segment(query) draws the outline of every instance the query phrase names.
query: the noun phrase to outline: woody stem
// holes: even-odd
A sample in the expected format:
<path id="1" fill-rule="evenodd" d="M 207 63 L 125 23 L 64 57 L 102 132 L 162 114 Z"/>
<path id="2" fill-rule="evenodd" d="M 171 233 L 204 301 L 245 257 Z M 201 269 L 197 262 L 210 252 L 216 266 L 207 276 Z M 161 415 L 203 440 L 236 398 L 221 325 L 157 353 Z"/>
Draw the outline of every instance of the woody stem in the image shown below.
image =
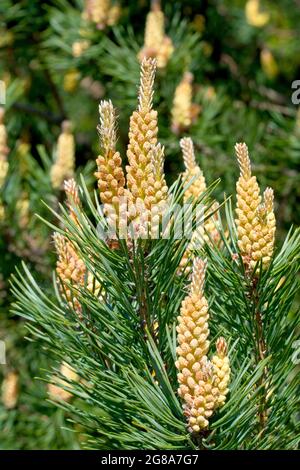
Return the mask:
<path id="1" fill-rule="evenodd" d="M 255 312 L 254 316 L 256 331 L 256 359 L 257 365 L 266 358 L 266 354 L 266 341 L 265 343 L 263 324 L 262 315 L 258 307 L 259 299 L 258 293 L 255 285 L 252 289 L 251 296 L 253 301 Z M 265 367 L 263 373 L 261 376 L 258 384 L 261 389 L 261 397 L 259 406 L 258 413 L 260 432 L 264 432 L 265 427 L 267 419 L 266 406 L 266 397 L 267 389 L 266 385 L 267 379 L 267 371 Z"/>

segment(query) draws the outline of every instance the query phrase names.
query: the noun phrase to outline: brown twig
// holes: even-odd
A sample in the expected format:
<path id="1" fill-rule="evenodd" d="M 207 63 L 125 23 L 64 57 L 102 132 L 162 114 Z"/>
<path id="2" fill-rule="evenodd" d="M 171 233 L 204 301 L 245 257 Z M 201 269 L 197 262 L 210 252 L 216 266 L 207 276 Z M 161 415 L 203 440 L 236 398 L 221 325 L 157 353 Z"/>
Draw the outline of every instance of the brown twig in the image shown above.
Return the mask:
<path id="1" fill-rule="evenodd" d="M 17 110 L 22 111 L 23 111 L 30 114 L 34 114 L 43 118 L 47 121 L 50 122 L 57 124 L 61 124 L 61 123 L 64 119 L 64 115 L 55 115 L 49 112 L 44 111 L 27 104 L 23 103 L 14 103 L 11 107 Z"/>
<path id="2" fill-rule="evenodd" d="M 254 279 L 250 294 L 255 308 L 256 339 L 257 343 L 257 347 L 256 356 L 257 364 L 265 359 L 266 355 L 266 344 L 264 336 L 263 324 L 262 315 L 258 307 L 258 303 L 259 299 L 257 290 L 256 285 L 256 279 Z M 259 381 L 259 385 L 262 390 L 260 403 L 258 412 L 258 416 L 260 425 L 260 433 L 264 432 L 267 419 L 266 404 L 266 399 L 267 389 L 266 385 L 267 377 L 267 369 L 264 367 L 264 371 Z"/>
<path id="3" fill-rule="evenodd" d="M 295 109 L 289 108 L 285 106 L 280 105 L 269 102 L 259 102 L 255 100 L 253 100 L 249 103 L 251 107 L 265 111 L 270 111 L 277 112 L 290 117 L 295 117 L 296 113 Z"/>
<path id="4" fill-rule="evenodd" d="M 264 369 L 264 372 L 260 379 L 259 384 L 263 390 L 262 395 L 259 412 L 259 420 L 262 433 L 264 430 L 267 419 L 266 408 L 266 388 L 265 384 L 266 380 L 266 369 Z M 266 346 L 263 334 L 263 327 L 261 313 L 258 311 L 256 311 L 255 315 L 258 333 L 258 356 L 260 361 L 265 360 Z"/>

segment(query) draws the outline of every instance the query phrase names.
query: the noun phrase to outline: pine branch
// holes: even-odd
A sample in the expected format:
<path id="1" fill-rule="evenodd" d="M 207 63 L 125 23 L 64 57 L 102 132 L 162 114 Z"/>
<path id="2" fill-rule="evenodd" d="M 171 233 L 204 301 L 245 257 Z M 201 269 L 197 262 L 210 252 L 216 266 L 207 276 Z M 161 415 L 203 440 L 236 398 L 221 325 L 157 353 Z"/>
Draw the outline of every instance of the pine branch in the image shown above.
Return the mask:
<path id="1" fill-rule="evenodd" d="M 264 336 L 262 315 L 260 311 L 258 306 L 259 302 L 259 295 L 257 291 L 255 286 L 256 282 L 255 277 L 252 281 L 252 284 L 250 290 L 251 301 L 253 302 L 255 312 L 256 332 L 256 336 L 257 348 L 256 357 L 257 365 L 265 359 L 266 355 L 267 349 Z M 266 369 L 264 369 L 264 373 L 261 377 L 258 385 L 261 390 L 261 400 L 258 413 L 261 431 L 262 434 L 265 430 L 265 426 L 267 418 L 267 413 L 266 406 L 267 408 L 266 398 L 267 390 L 266 386 L 268 373 Z"/>
<path id="2" fill-rule="evenodd" d="M 64 119 L 64 115 L 58 115 L 38 109 L 30 105 L 23 103 L 14 103 L 12 106 L 14 109 L 22 111 L 26 113 L 27 113 L 39 116 L 46 120 L 46 121 L 51 122 L 57 124 L 61 124 Z"/>

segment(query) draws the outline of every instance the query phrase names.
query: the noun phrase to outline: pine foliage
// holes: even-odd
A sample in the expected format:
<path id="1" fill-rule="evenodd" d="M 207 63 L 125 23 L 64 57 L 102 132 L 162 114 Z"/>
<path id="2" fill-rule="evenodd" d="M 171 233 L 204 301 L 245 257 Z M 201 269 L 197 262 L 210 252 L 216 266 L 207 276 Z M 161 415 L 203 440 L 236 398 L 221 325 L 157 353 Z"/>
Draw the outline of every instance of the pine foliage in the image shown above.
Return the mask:
<path id="1" fill-rule="evenodd" d="M 65 363 L 76 372 L 76 379 L 62 375 L 59 367 L 55 371 L 59 386 L 74 396 L 69 400 L 60 400 L 60 406 L 72 415 L 72 420 L 83 425 L 88 438 L 83 445 L 90 449 L 279 449 L 296 449 L 299 443 L 299 421 L 297 415 L 299 404 L 298 381 L 293 358 L 296 335 L 297 315 L 293 310 L 293 299 L 299 287 L 298 273 L 300 258 L 300 230 L 290 231 L 281 248 L 277 248 L 266 264 L 262 255 L 253 262 L 245 252 L 240 249 L 239 236 L 230 200 L 225 200 L 218 214 L 221 240 L 217 245 L 211 238 L 191 255 L 207 259 L 207 281 L 205 285 L 205 296 L 208 300 L 210 338 L 215 339 L 221 336 L 227 340 L 231 372 L 228 395 L 224 405 L 217 410 L 202 429 L 188 427 L 186 411 L 193 413 L 191 408 L 184 408 L 178 393 L 178 380 L 176 368 L 178 315 L 190 281 L 187 271 L 178 272 L 180 261 L 189 243 L 186 237 L 178 239 L 178 221 L 174 216 L 167 226 L 170 237 L 161 236 L 157 239 L 129 236 L 115 240 L 115 244 L 100 236 L 107 224 L 97 193 L 90 195 L 82 177 L 79 191 L 81 203 L 75 198 L 57 214 L 59 228 L 52 226 L 72 246 L 94 280 L 92 288 L 88 288 L 88 273 L 83 284 L 74 277 L 67 281 L 55 276 L 52 294 L 44 293 L 25 265 L 11 285 L 17 299 L 13 311 L 29 320 L 27 324 L 31 335 L 41 341 L 59 364 Z M 169 190 L 168 206 L 164 215 L 171 213 L 188 188 L 185 182 L 178 180 Z M 201 201 L 206 209 L 200 224 L 211 216 L 213 185 L 192 202 L 192 208 Z M 204 367 L 199 359 L 198 364 L 205 381 Z M 193 218 L 192 230 L 196 230 L 199 222 Z M 47 380 L 54 381 L 52 370 Z M 142 66 L 142 84 L 145 67 L 145 61 Z"/>
<path id="2" fill-rule="evenodd" d="M 6 85 L 5 115 L 0 117 L 0 336 L 7 346 L 7 366 L 1 366 L 0 448 L 143 448 L 297 448 L 299 444 L 299 384 L 297 368 L 299 233 L 291 224 L 299 225 L 299 205 L 300 113 L 291 102 L 291 85 L 299 70 L 299 10 L 295 2 L 260 0 L 176 0 L 52 0 L 48 2 L 0 0 L 0 86 Z M 178 357 L 180 313 L 189 291 L 194 262 L 199 258 L 207 261 L 203 298 L 207 299 L 206 323 L 208 369 L 226 375 L 226 362 L 232 372 L 225 404 L 206 417 L 210 425 L 193 436 L 188 429 L 191 409 L 183 409 L 186 399 L 178 397 Z M 147 227 L 154 234 L 178 203 L 191 202 L 187 216 L 202 202 L 204 210 L 199 219 L 193 215 L 188 237 L 180 238 L 180 224 L 170 224 L 169 239 L 118 240 L 114 233 L 104 236 L 113 224 L 117 198 L 136 188 L 141 169 L 143 185 L 147 184 L 147 202 L 161 202 L 153 227 Z M 158 60 L 152 108 L 158 112 L 158 145 L 145 151 L 139 140 L 146 138 L 139 120 L 131 124 L 131 159 L 138 167 L 125 168 L 130 113 L 135 109 L 140 64 L 144 56 Z M 239 166 L 234 157 L 235 142 L 248 142 L 252 177 L 238 183 Z M 98 102 L 117 122 L 104 145 L 100 121 L 100 153 L 96 127 Z M 16 266 L 20 274 L 11 282 L 19 300 L 10 315 L 9 282 Z M 219 356 L 220 336 L 227 344 L 228 356 Z M 137 230 L 145 214 L 138 207 L 139 217 L 133 224 Z M 204 390 L 193 389 L 200 404 Z M 27 325 L 31 327 L 30 342 L 24 339 Z M 95 169 L 99 191 L 93 192 Z M 197 407 L 198 418 L 208 411 Z M 65 194 L 63 181 L 71 177 Z M 192 361 L 187 364 L 196 377 Z M 25 261 L 27 277 L 20 266 Z M 133 134 L 137 123 L 140 135 Z M 108 205 L 114 199 L 113 211 Z"/>

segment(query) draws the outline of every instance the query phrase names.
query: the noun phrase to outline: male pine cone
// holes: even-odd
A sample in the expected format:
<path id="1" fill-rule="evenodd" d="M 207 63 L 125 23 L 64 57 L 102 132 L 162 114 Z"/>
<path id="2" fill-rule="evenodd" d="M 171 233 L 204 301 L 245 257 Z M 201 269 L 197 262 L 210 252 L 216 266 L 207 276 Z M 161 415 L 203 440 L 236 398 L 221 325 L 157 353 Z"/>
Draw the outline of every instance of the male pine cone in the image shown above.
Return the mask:
<path id="1" fill-rule="evenodd" d="M 205 178 L 202 171 L 196 161 L 193 140 L 189 137 L 185 137 L 180 140 L 180 146 L 182 150 L 183 159 L 185 167 L 185 171 L 183 174 L 183 180 L 185 185 L 188 186 L 184 193 L 184 202 L 187 202 L 190 198 L 194 199 L 198 199 L 206 190 L 206 185 Z"/>
<path id="2" fill-rule="evenodd" d="M 98 295 L 100 290 L 100 286 L 93 275 L 87 268 L 84 262 L 77 253 L 76 246 L 65 236 L 59 233 L 55 232 L 53 238 L 57 255 L 56 271 L 60 281 L 59 285 L 62 295 L 69 304 L 81 318 L 82 307 L 76 296 L 76 290 L 78 291 L 84 287 L 90 292 Z M 81 227 L 77 215 L 81 204 L 78 192 L 78 188 L 74 178 L 64 182 L 64 187 L 67 199 L 66 203 L 69 211 L 70 218 L 76 225 Z"/>
<path id="3" fill-rule="evenodd" d="M 74 137 L 71 131 L 71 123 L 68 121 L 64 121 L 62 124 L 62 131 L 58 138 L 57 147 L 57 154 L 55 163 L 52 167 L 50 176 L 52 185 L 54 189 L 62 189 L 62 187 L 64 180 L 72 177 L 74 173 L 75 161 L 75 144 Z"/>
<path id="4" fill-rule="evenodd" d="M 236 211 L 237 217 L 236 222 L 238 234 L 238 245 L 245 264 L 249 266 L 253 269 L 257 263 L 261 261 L 263 267 L 267 267 L 270 263 L 274 248 L 276 226 L 276 222 L 273 207 L 273 191 L 270 187 L 266 189 L 263 196 L 263 203 L 261 203 L 260 189 L 255 176 L 252 176 L 251 165 L 246 143 L 238 143 L 235 147 L 237 157 L 240 169 L 240 176 L 236 185 L 237 195 L 237 206 Z"/>
<path id="5" fill-rule="evenodd" d="M 186 187 L 184 194 L 184 203 L 197 201 L 205 192 L 207 188 L 205 178 L 201 169 L 196 162 L 193 140 L 188 137 L 183 137 L 180 141 L 185 169 L 183 176 L 183 182 Z M 190 269 L 189 265 L 189 261 L 196 249 L 202 247 L 205 242 L 209 244 L 211 240 L 216 243 L 220 240 L 220 234 L 218 228 L 218 216 L 217 211 L 218 207 L 218 203 L 214 202 L 211 208 L 215 213 L 204 222 L 202 220 L 198 221 L 198 225 L 192 235 L 191 240 L 180 262 L 180 270 Z"/>
<path id="6" fill-rule="evenodd" d="M 127 172 L 127 184 L 131 194 L 133 203 L 145 201 L 148 187 L 148 176 L 152 171 L 153 147 L 157 146 L 157 135 L 158 131 L 157 122 L 157 111 L 153 110 L 152 106 L 154 78 L 155 78 L 156 62 L 152 59 L 144 59 L 141 66 L 141 70 L 139 96 L 139 105 L 137 110 L 133 112 L 130 119 L 129 136 L 129 142 L 127 152 L 129 164 L 126 168 Z"/>
<path id="7" fill-rule="evenodd" d="M 138 109 L 134 111 L 130 119 L 129 140 L 127 155 L 129 163 L 126 167 L 129 202 L 131 209 L 133 209 L 132 218 L 139 222 L 144 217 L 149 218 L 150 212 L 154 215 L 154 219 L 151 229 L 157 232 L 158 221 L 163 211 L 168 195 L 168 188 L 166 184 L 163 171 L 164 155 L 164 150 L 158 142 L 157 137 L 158 132 L 157 121 L 157 113 L 153 108 L 153 90 L 156 67 L 156 63 L 155 59 L 145 58 L 141 65 L 140 85 L 138 98 L 139 102 Z"/>
<path id="8" fill-rule="evenodd" d="M 2 401 L 6 409 L 12 409 L 16 407 L 18 401 L 19 391 L 19 375 L 14 371 L 10 371 L 6 376 L 3 381 L 2 386 Z"/>
<path id="9" fill-rule="evenodd" d="M 227 355 L 227 345 L 225 340 L 222 336 L 216 340 L 216 347 L 217 353 L 213 356 L 211 361 L 213 365 L 213 369 L 215 374 L 215 384 L 218 388 L 219 392 L 216 405 L 218 408 L 224 405 L 228 391 L 228 385 L 230 377 L 230 368 L 229 359 Z"/>
<path id="10" fill-rule="evenodd" d="M 144 42 L 144 46 L 139 54 L 139 59 L 142 60 L 146 57 L 156 58 L 158 68 L 164 68 L 167 64 L 174 50 L 174 48 L 171 39 L 165 35 L 164 21 L 165 22 L 164 14 L 161 10 L 160 6 L 158 2 L 153 2 L 151 9 L 147 16 L 146 22 Z"/>
<path id="11" fill-rule="evenodd" d="M 204 294 L 204 287 L 206 263 L 197 257 L 194 261 L 190 291 L 183 301 L 178 319 L 177 336 L 178 341 L 176 366 L 179 371 L 178 376 L 179 387 L 178 394 L 183 400 L 184 413 L 187 417 L 189 431 L 196 433 L 208 427 L 210 418 L 216 408 L 224 404 L 226 395 L 228 391 L 227 387 L 230 372 L 228 359 L 226 355 L 226 344 L 223 338 L 219 339 L 217 345 L 217 356 L 210 361 L 207 357 L 209 346 L 209 334 L 208 321 L 209 317 L 208 304 Z"/>
<path id="12" fill-rule="evenodd" d="M 83 18 L 93 22 L 96 24 L 98 29 L 103 30 L 107 25 L 111 26 L 117 23 L 121 13 L 120 5 L 111 5 L 111 0 L 85 0 L 85 8 L 83 12 Z"/>
<path id="13" fill-rule="evenodd" d="M 192 102 L 193 89 L 192 88 L 193 76 L 190 72 L 186 72 L 183 77 L 181 81 L 177 87 L 174 95 L 172 111 L 171 110 L 172 118 L 172 131 L 177 134 L 189 128 L 198 116 L 201 107 L 197 104 Z"/>
<path id="14" fill-rule="evenodd" d="M 102 101 L 99 106 L 100 122 L 98 129 L 100 138 L 101 152 L 96 161 L 98 169 L 95 175 L 98 180 L 98 185 L 100 192 L 101 201 L 104 205 L 104 213 L 107 217 L 108 225 L 117 229 L 119 218 L 120 204 L 121 200 L 124 196 L 125 178 L 122 166 L 122 160 L 120 154 L 116 149 L 116 143 L 117 139 L 116 132 L 116 118 L 114 109 L 111 101 Z"/>

